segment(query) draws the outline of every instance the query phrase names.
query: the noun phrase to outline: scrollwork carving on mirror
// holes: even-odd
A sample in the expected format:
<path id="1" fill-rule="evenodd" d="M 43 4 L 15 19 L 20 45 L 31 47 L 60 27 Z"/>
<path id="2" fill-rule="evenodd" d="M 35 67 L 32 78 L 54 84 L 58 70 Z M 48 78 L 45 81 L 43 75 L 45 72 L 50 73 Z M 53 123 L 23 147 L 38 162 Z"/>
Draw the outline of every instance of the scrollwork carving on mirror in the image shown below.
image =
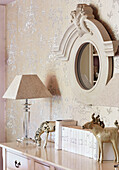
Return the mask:
<path id="1" fill-rule="evenodd" d="M 112 41 L 107 31 L 103 25 L 102 24 L 102 23 L 95 19 L 94 15 L 93 14 L 93 10 L 90 5 L 82 4 L 78 4 L 76 10 L 72 11 L 71 14 L 72 19 L 71 20 L 71 24 L 66 31 L 61 41 L 59 46 L 54 48 L 53 50 L 56 56 L 57 57 L 62 60 L 68 62 L 69 70 L 69 76 L 71 83 L 71 87 L 73 91 L 79 98 L 82 103 L 89 104 L 95 104 L 95 103 L 99 96 L 101 91 L 103 91 L 106 85 L 113 75 L 113 57 L 115 54 L 117 50 L 118 46 L 118 42 L 116 41 Z"/>

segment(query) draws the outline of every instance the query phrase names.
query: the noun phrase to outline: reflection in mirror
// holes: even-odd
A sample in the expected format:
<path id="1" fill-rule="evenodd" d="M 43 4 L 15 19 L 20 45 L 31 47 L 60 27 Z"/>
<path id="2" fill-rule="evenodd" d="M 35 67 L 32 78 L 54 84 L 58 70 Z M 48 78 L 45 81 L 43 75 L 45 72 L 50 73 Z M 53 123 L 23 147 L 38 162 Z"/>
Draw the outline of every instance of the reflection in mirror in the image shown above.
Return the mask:
<path id="1" fill-rule="evenodd" d="M 79 50 L 77 54 L 76 70 L 77 74 L 76 73 L 78 80 L 78 81 L 84 89 L 88 90 L 92 88 L 96 83 L 98 79 L 99 71 L 99 59 L 97 51 L 95 47 L 90 43 L 85 43 Z"/>

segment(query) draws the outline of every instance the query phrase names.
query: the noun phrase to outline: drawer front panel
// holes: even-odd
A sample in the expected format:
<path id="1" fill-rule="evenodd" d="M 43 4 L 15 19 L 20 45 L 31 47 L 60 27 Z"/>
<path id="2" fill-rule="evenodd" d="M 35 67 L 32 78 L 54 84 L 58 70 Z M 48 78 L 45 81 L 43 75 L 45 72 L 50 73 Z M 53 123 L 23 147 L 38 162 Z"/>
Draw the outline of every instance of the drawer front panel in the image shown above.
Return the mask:
<path id="1" fill-rule="evenodd" d="M 50 168 L 48 166 L 35 162 L 35 170 L 50 170 Z"/>
<path id="2" fill-rule="evenodd" d="M 30 170 L 30 162 L 32 162 L 28 159 L 18 155 L 8 152 L 7 153 L 7 168 L 10 169 L 14 169 L 14 170 L 16 169 L 19 170 L 17 169 L 22 170 Z"/>

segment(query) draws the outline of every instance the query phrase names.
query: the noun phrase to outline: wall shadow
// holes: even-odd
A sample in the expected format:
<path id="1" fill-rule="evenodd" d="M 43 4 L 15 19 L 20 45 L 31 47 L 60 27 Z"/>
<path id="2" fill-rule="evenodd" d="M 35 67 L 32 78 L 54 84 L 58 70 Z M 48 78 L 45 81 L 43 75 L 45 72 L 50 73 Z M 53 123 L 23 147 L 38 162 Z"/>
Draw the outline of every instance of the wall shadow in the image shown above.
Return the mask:
<path id="1" fill-rule="evenodd" d="M 50 92 L 53 96 L 61 96 L 61 95 L 58 83 L 57 79 L 55 75 L 48 75 L 46 79 L 46 86 Z"/>
<path id="2" fill-rule="evenodd" d="M 95 17 L 95 20 L 96 18 L 99 22 L 103 23 L 102 24 L 106 29 L 112 40 L 116 40 L 116 38 L 113 32 L 113 31 L 108 24 L 101 19 L 98 13 L 98 10 L 92 3 L 91 6 L 93 9 L 93 13 Z"/>

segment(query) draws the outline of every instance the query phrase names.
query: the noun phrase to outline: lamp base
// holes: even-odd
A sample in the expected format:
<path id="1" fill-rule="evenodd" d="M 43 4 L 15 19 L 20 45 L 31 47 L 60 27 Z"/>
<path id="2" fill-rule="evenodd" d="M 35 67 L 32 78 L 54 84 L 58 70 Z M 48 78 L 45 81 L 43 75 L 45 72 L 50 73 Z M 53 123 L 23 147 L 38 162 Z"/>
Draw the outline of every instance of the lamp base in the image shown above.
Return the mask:
<path id="1" fill-rule="evenodd" d="M 26 138 L 24 137 L 20 139 L 15 140 L 18 142 L 21 143 L 31 144 L 35 144 L 35 140 L 31 138 Z"/>

